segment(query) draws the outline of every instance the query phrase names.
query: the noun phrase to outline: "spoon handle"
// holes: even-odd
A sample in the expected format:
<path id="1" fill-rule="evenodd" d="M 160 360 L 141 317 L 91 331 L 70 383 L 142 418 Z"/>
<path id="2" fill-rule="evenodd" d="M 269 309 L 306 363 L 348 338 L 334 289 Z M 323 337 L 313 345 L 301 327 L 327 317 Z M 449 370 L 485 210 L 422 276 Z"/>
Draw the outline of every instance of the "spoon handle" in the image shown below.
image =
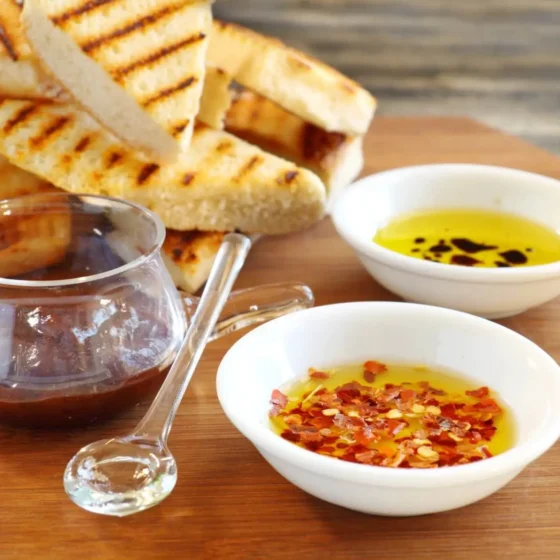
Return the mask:
<path id="1" fill-rule="evenodd" d="M 166 442 L 176 413 L 209 338 L 225 305 L 234 283 L 244 263 L 252 243 L 247 236 L 240 234 L 228 234 L 223 240 L 199 304 L 174 362 L 162 386 L 147 413 L 133 432 L 135 436 Z"/>

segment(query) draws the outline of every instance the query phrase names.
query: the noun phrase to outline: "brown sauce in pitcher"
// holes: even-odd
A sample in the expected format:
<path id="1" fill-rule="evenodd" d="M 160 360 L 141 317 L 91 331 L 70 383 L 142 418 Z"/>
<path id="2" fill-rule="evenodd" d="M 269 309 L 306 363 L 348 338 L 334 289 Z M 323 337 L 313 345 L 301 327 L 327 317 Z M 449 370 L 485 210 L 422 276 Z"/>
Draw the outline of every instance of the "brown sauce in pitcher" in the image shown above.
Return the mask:
<path id="1" fill-rule="evenodd" d="M 36 400 L 18 400 L 13 389 L 0 388 L 0 423 L 13 426 L 36 428 L 73 428 L 86 426 L 115 417 L 121 413 L 147 401 L 155 396 L 169 370 L 168 367 L 162 370 L 155 368 L 140 373 L 129 380 L 103 391 L 65 396 L 48 397 Z"/>
<path id="2" fill-rule="evenodd" d="M 157 297 L 140 288 L 138 278 L 132 284 L 117 275 L 92 282 L 57 288 L 0 286 L 0 423 L 35 428 L 70 428 L 87 425 L 110 418 L 153 397 L 165 379 L 176 348 L 169 312 Z M 53 281 L 79 278 L 113 270 L 125 264 L 124 260 L 113 251 L 105 236 L 112 228 L 100 215 L 93 222 L 90 215 L 78 214 L 72 215 L 72 236 L 64 254 L 49 266 L 32 267 L 24 260 L 27 270 L 11 277 L 18 280 Z M 11 217 L 10 231 L 13 241 L 14 221 Z"/>

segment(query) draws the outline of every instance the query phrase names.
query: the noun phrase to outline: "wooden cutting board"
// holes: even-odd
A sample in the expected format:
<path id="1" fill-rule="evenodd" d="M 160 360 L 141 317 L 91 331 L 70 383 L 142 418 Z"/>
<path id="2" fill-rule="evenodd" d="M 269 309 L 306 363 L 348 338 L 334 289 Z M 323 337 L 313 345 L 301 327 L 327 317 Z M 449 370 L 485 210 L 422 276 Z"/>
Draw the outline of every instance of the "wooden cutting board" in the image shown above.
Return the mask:
<path id="1" fill-rule="evenodd" d="M 293 487 L 268 466 L 248 441 L 238 434 L 221 411 L 215 392 L 215 372 L 224 353 L 240 335 L 234 335 L 209 345 L 176 420 L 169 444 L 179 464 L 179 482 L 173 494 L 161 506 L 126 519 L 107 518 L 83 512 L 65 497 L 61 477 L 67 462 L 79 447 L 101 438 L 129 431 L 146 407 L 118 420 L 87 431 L 62 434 L 36 433 L 0 428 L 0 559 L 111 559 L 115 558 L 246 559 L 374 559 L 383 560 L 443 558 L 448 559 L 501 558 L 560 559 L 560 443 L 503 490 L 484 501 L 458 511 L 410 519 L 397 519 L 366 516 L 321 502 Z M 560 178 L 560 159 L 523 142 L 464 118 L 402 118 L 378 117 L 366 141 L 366 174 L 405 165 L 440 162 L 466 162 L 510 166 Z M 263 239 L 254 249 L 236 287 L 296 279 L 312 286 L 319 305 L 356 300 L 389 300 L 395 297 L 375 284 L 343 242 L 337 238 L 328 220 L 306 232 L 288 237 Z M 529 337 L 560 361 L 560 300 L 503 323 Z"/>

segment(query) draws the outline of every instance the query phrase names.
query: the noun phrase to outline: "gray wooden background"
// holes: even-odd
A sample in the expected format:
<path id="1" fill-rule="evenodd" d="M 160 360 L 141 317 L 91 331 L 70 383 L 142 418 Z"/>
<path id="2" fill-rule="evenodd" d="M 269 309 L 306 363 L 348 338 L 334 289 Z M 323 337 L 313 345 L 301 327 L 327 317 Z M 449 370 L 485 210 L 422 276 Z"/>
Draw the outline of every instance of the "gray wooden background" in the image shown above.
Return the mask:
<path id="1" fill-rule="evenodd" d="M 214 9 L 216 17 L 234 21 L 281 38 L 290 44 L 313 54 L 340 69 L 372 91 L 380 100 L 379 113 L 410 115 L 469 115 L 495 127 L 523 137 L 560 155 L 560 0 L 217 0 Z"/>

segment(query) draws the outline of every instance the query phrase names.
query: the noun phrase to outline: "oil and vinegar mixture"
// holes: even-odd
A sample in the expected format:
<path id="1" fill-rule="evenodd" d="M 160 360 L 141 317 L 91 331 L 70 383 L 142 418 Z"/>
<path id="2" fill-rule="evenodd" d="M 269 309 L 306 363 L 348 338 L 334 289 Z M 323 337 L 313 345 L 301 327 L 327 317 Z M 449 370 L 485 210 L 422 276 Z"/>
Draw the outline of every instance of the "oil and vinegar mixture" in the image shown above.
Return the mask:
<path id="1" fill-rule="evenodd" d="M 502 268 L 541 265 L 560 261 L 560 233 L 523 217 L 510 214 L 479 210 L 442 209 L 422 211 L 399 216 L 378 231 L 373 240 L 378 245 L 404 255 L 439 263 L 474 267 L 495 268 Z"/>

